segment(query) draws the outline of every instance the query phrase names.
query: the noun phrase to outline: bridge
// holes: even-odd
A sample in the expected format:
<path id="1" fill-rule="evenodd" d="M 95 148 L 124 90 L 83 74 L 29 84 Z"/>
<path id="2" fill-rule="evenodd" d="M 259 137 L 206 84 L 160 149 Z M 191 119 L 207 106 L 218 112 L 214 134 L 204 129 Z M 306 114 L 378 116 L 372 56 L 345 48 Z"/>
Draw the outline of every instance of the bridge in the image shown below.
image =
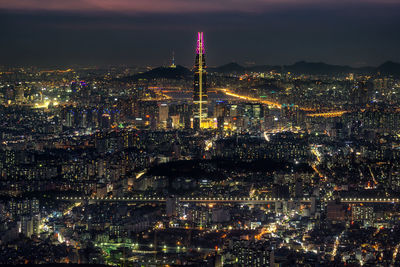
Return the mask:
<path id="1" fill-rule="evenodd" d="M 312 117 L 323 117 L 327 118 L 332 117 L 339 117 L 348 112 L 349 111 L 329 111 L 331 112 L 318 113 L 314 113 L 308 114 L 305 116 Z"/>
<path id="2" fill-rule="evenodd" d="M 272 101 L 264 100 L 257 98 L 252 97 L 244 95 L 240 95 L 233 92 L 226 88 L 215 88 L 215 89 L 220 91 L 226 95 L 244 100 L 249 101 L 261 103 L 265 104 L 272 107 L 280 109 L 282 105 L 280 103 Z"/>
<path id="3" fill-rule="evenodd" d="M 206 197 L 190 197 L 186 198 L 176 198 L 176 201 L 183 203 L 208 203 L 219 204 L 217 203 L 226 204 L 270 204 L 284 202 L 290 202 L 311 203 L 311 198 L 275 198 L 243 197 L 222 197 L 218 198 Z M 94 202 L 118 202 L 141 203 L 162 203 L 166 202 L 166 198 L 160 197 L 56 197 L 57 200 L 73 202 L 81 202 L 85 201 Z M 365 204 L 369 203 L 376 204 L 396 204 L 400 203 L 400 198 L 342 198 L 339 202 L 346 204 L 358 204 L 362 203 Z M 326 198 L 321 200 L 326 202 L 333 201 L 335 199 Z"/>

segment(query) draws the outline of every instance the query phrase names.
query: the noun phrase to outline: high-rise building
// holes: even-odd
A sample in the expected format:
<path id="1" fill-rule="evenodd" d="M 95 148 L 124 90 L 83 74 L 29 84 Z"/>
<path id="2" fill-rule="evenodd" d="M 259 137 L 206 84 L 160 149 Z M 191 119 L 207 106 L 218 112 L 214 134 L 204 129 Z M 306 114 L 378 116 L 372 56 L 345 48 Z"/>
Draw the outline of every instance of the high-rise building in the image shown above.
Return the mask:
<path id="1" fill-rule="evenodd" d="M 102 128 L 105 129 L 110 129 L 111 127 L 112 121 L 111 123 L 111 118 L 110 114 L 106 113 L 102 114 L 102 119 L 101 124 L 102 122 Z"/>
<path id="2" fill-rule="evenodd" d="M 40 220 L 40 214 L 33 214 L 35 215 L 27 216 L 22 216 L 19 222 L 18 223 L 18 231 L 24 235 L 30 238 L 33 234 L 38 235 L 39 235 L 40 231 L 39 232 Z"/>
<path id="3" fill-rule="evenodd" d="M 165 128 L 167 123 L 167 120 L 169 116 L 169 108 L 167 104 L 163 103 L 159 105 L 159 116 L 158 120 L 161 127 Z"/>
<path id="4" fill-rule="evenodd" d="M 166 213 L 168 217 L 176 216 L 177 214 L 177 210 L 178 202 L 176 198 L 172 197 L 168 197 L 166 200 Z"/>
<path id="5" fill-rule="evenodd" d="M 375 218 L 375 215 L 373 207 L 365 206 L 353 206 L 352 209 L 352 220 L 356 221 L 373 222 Z"/>
<path id="6" fill-rule="evenodd" d="M 206 71 L 205 54 L 204 45 L 203 32 L 198 32 L 197 46 L 196 51 L 195 69 L 194 80 L 194 92 L 193 96 L 194 110 L 194 126 L 193 124 L 194 129 L 198 129 L 203 127 L 203 122 L 207 117 L 207 111 L 208 113 L 207 105 L 208 101 L 207 90 Z"/>
<path id="7" fill-rule="evenodd" d="M 371 94 L 372 84 L 368 81 L 359 81 L 361 82 L 357 82 L 353 88 L 352 94 L 353 100 L 353 104 L 356 105 L 364 107 L 369 101 L 370 96 Z"/>
<path id="8" fill-rule="evenodd" d="M 215 118 L 217 118 L 217 127 L 219 131 L 223 131 L 224 129 L 224 121 L 227 114 L 227 108 L 226 103 L 222 101 L 218 101 L 215 106 L 214 115 Z"/>
<path id="9" fill-rule="evenodd" d="M 24 93 L 25 89 L 23 85 L 18 85 L 17 87 L 16 85 L 15 91 L 15 95 L 14 93 L 15 99 L 15 101 L 18 103 L 22 103 L 24 100 Z"/>
<path id="10" fill-rule="evenodd" d="M 69 127 L 73 127 L 74 125 L 74 120 L 75 112 L 71 110 L 69 110 L 66 115 L 66 122 L 65 126 Z"/>

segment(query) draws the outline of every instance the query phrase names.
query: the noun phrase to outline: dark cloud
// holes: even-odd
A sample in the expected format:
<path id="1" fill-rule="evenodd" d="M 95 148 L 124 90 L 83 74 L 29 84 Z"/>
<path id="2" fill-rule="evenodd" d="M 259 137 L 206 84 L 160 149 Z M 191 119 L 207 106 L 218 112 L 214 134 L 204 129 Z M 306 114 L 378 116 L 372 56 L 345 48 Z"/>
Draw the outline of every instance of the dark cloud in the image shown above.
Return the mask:
<path id="1" fill-rule="evenodd" d="M 225 10 L 214 9 L 197 12 L 188 9 L 184 12 L 150 10 L 128 14 L 115 9 L 104 12 L 90 12 L 84 8 L 79 11 L 59 7 L 51 8 L 52 11 L 39 11 L 29 5 L 24 9 L 8 7 L 0 12 L 0 32 L 2 39 L 0 46 L 0 64 L 38 64 L 42 65 L 57 64 L 106 64 L 157 65 L 167 63 L 174 49 L 178 63 L 190 66 L 193 61 L 196 31 L 205 31 L 207 58 L 208 64 L 217 65 L 232 61 L 242 62 L 251 61 L 261 64 L 288 64 L 299 60 L 322 61 L 338 64 L 363 65 L 376 65 L 388 60 L 400 61 L 400 38 L 398 31 L 400 25 L 399 6 L 388 1 L 383 4 L 378 4 L 384 1 L 366 1 L 360 6 L 356 0 L 346 1 L 346 5 L 328 0 L 322 1 L 325 5 L 318 4 L 309 6 L 316 1 L 264 1 L 250 0 L 257 7 L 267 7 L 266 2 L 276 8 L 270 11 L 266 8 L 251 12 L 249 8 L 240 11 L 236 6 L 244 1 L 231 1 L 225 0 L 220 2 L 230 2 L 233 6 Z M 203 1 L 215 7 L 211 0 Z M 187 0 L 195 5 L 200 1 Z M 177 0 L 168 3 L 180 3 Z M 280 6 L 272 4 L 281 2 Z M 284 9 L 282 3 L 288 4 Z M 0 6 L 5 7 L 0 0 Z M 94 1 L 84 1 L 90 4 Z M 83 2 L 77 0 L 71 2 Z"/>
<path id="2" fill-rule="evenodd" d="M 11 10 L 34 10 L 57 11 L 90 12 L 109 12 L 137 14 L 140 13 L 187 13 L 210 12 L 241 12 L 262 13 L 274 11 L 281 9 L 299 8 L 316 6 L 321 7 L 328 7 L 356 5 L 399 5 L 398 0 L 244 0 L 149 0 L 74 0 L 20 0 L 16 1 L 0 0 L 0 8 Z"/>

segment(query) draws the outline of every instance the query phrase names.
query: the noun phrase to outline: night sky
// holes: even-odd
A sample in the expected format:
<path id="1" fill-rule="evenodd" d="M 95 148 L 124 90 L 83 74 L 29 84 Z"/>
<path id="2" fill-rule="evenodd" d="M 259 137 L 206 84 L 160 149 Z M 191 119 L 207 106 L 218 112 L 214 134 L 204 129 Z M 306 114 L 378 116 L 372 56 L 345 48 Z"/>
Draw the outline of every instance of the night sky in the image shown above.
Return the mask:
<path id="1" fill-rule="evenodd" d="M 161 65 L 170 63 L 171 53 L 175 51 L 177 64 L 193 66 L 196 31 L 204 31 L 208 65 L 218 65 L 234 61 L 239 63 L 252 62 L 258 64 L 291 64 L 299 60 L 318 61 L 334 64 L 346 64 L 354 66 L 378 65 L 388 60 L 400 62 L 400 0 L 187 0 L 0 0 L 0 65 L 36 65 L 40 66 L 82 64 L 86 65 L 95 64 Z"/>

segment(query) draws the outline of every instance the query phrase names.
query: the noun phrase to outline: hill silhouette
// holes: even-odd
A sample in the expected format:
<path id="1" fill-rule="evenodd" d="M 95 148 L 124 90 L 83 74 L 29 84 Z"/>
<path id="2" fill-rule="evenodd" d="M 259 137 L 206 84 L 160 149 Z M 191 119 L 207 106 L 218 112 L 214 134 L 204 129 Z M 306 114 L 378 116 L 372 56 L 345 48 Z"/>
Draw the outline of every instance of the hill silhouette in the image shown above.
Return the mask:
<path id="1" fill-rule="evenodd" d="M 390 75 L 400 75 L 400 63 L 392 62 L 393 61 L 388 61 L 384 63 L 377 68 L 377 71 L 381 73 L 381 74 Z"/>
<path id="2" fill-rule="evenodd" d="M 120 79 L 120 80 L 125 81 L 135 81 L 141 79 L 145 79 L 149 80 L 156 79 L 173 79 L 178 80 L 187 78 L 192 77 L 192 72 L 188 69 L 182 66 L 179 65 L 175 67 L 177 68 L 165 67 L 158 67 L 143 73 L 139 73 L 131 76 L 127 76 Z"/>
<path id="3" fill-rule="evenodd" d="M 336 65 L 319 62 L 312 62 L 300 61 L 290 65 L 284 65 L 280 66 L 272 65 L 259 65 L 248 67 L 243 66 L 235 62 L 233 62 L 216 67 L 210 67 L 206 70 L 210 73 L 214 73 L 227 74 L 232 73 L 237 74 L 241 74 L 253 72 L 268 72 L 273 70 L 277 71 L 290 72 L 296 74 L 323 75 L 352 73 L 369 74 L 378 74 L 400 76 L 400 63 L 388 61 L 377 67 L 361 67 L 357 68 L 345 65 Z M 125 81 L 136 81 L 142 79 L 152 80 L 153 79 L 173 79 L 177 80 L 186 79 L 193 79 L 193 72 L 187 68 L 179 65 L 175 68 L 167 67 L 158 67 L 143 73 L 139 73 L 134 75 L 121 78 L 118 80 Z"/>
<path id="4" fill-rule="evenodd" d="M 387 75 L 400 75 L 400 64 L 394 62 L 388 61 L 377 67 L 361 67 L 357 68 L 345 65 L 337 65 L 329 64 L 321 62 L 312 62 L 300 61 L 290 65 L 275 66 L 277 65 L 258 65 L 249 67 L 245 67 L 239 64 L 234 62 L 226 64 L 216 67 L 208 68 L 208 72 L 220 73 L 224 74 L 229 73 L 233 73 L 240 74 L 252 72 L 268 72 L 272 70 L 278 71 L 289 72 L 297 74 L 310 74 L 321 75 L 354 73 L 367 73 L 371 74 L 375 73 L 379 73 Z"/>

